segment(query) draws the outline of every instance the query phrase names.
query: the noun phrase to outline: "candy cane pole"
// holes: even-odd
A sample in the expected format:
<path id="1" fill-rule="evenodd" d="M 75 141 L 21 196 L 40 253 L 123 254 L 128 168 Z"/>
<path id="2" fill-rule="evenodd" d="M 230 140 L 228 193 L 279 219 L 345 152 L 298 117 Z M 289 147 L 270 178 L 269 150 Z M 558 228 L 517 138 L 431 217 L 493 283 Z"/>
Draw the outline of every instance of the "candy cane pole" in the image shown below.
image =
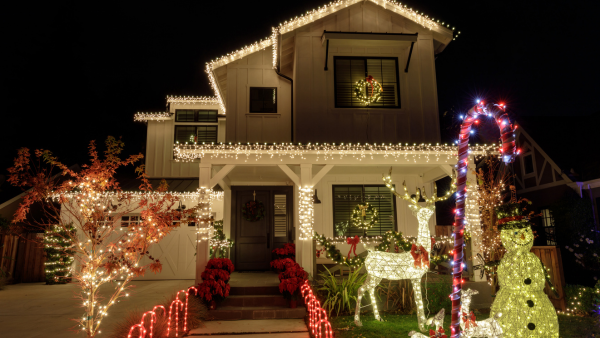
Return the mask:
<path id="1" fill-rule="evenodd" d="M 502 145 L 500 150 L 502 159 L 505 163 L 510 163 L 514 161 L 515 152 L 515 140 L 514 129 L 505 111 L 505 106 L 502 104 L 494 105 L 490 104 L 486 105 L 482 102 L 480 102 L 469 110 L 465 117 L 461 126 L 458 142 L 457 184 L 456 197 L 456 211 L 454 229 L 454 238 L 455 242 L 453 252 L 454 256 L 453 263 L 453 290 L 450 296 L 452 300 L 451 338 L 456 338 L 460 337 L 460 294 L 462 287 L 464 232 L 465 219 L 466 183 L 468 165 L 469 147 L 468 142 L 472 124 L 481 116 L 486 116 L 494 119 L 500 130 Z"/>

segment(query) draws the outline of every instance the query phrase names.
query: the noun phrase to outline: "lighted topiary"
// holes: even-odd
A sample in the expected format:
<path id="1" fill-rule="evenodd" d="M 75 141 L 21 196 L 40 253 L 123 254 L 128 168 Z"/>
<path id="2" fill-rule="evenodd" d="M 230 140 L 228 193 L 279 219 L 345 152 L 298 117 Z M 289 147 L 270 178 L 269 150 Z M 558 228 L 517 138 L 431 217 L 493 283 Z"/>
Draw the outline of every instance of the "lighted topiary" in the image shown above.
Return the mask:
<path id="1" fill-rule="evenodd" d="M 494 317 L 498 313 L 502 314 L 498 320 L 504 332 L 504 337 L 559 337 L 559 329 L 556 311 L 544 291 L 546 279 L 546 271 L 538 257 L 529 251 L 533 245 L 534 236 L 527 218 L 521 215 L 521 209 L 519 203 L 510 203 L 496 208 L 502 243 L 506 249 L 506 253 L 502 259 L 498 268 L 498 276 L 500 289 L 492 306 L 490 317 Z"/>

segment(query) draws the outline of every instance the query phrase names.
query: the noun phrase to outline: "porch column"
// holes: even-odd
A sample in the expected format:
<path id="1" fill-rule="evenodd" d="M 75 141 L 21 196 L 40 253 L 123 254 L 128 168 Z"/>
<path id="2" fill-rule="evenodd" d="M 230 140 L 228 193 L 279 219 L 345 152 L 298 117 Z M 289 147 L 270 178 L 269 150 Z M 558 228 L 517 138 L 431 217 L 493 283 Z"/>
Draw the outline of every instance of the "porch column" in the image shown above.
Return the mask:
<path id="1" fill-rule="evenodd" d="M 196 284 L 201 283 L 201 274 L 204 270 L 210 257 L 209 244 L 207 240 L 201 241 L 201 234 L 197 234 L 197 241 L 196 264 Z M 211 176 L 212 170 L 212 164 L 200 163 L 199 172 L 199 187 L 210 187 Z"/>
<path id="2" fill-rule="evenodd" d="M 296 247 L 296 258 L 298 262 L 310 276 L 313 276 L 313 253 L 314 249 L 312 240 L 298 240 Z M 299 196 L 300 188 L 311 187 L 313 186 L 312 177 L 312 164 L 300 164 L 300 185 L 298 188 L 298 192 L 295 198 L 297 209 L 299 211 L 300 200 Z M 299 225 L 296 228 L 296 235 L 299 239 L 300 230 Z"/>

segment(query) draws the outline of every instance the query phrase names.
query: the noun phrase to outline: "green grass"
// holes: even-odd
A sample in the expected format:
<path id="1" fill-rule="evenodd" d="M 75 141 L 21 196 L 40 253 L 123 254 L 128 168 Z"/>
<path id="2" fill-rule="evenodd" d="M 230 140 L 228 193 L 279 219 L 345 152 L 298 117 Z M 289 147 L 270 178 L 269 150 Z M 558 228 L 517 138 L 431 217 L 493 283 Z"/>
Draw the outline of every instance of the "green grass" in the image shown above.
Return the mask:
<path id="1" fill-rule="evenodd" d="M 408 332 L 412 330 L 419 332 L 416 315 L 398 315 L 381 313 L 384 322 L 376 322 L 371 312 L 361 315 L 363 327 L 355 327 L 353 320 L 353 316 L 335 316 L 330 318 L 331 323 L 335 333 L 335 337 L 342 338 L 376 338 L 384 337 L 388 338 L 397 337 L 408 337 Z M 581 317 L 563 316 L 559 316 L 560 337 L 600 337 L 600 325 L 596 319 L 588 317 Z M 444 328 L 449 335 L 449 327 L 451 319 L 450 315 L 447 315 L 444 322 Z M 477 320 L 483 320 L 488 316 L 480 313 Z"/>

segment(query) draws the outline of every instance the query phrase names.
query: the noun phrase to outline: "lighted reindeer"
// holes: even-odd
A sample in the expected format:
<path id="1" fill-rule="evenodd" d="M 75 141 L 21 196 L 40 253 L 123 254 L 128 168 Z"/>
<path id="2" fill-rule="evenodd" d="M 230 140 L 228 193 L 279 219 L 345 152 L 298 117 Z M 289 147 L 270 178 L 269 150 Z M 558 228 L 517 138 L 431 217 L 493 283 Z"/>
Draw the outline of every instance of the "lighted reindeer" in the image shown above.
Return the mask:
<path id="1" fill-rule="evenodd" d="M 462 331 L 462 335 L 468 338 L 475 337 L 500 338 L 503 337 L 503 331 L 497 320 L 501 317 L 502 313 L 498 313 L 493 317 L 480 321 L 476 321 L 475 315 L 470 310 L 470 306 L 473 294 L 474 295 L 480 294 L 477 290 L 463 289 L 461 295 L 461 305 L 460 326 Z"/>
<path id="2" fill-rule="evenodd" d="M 414 198 L 409 195 L 405 182 L 403 181 L 404 195 L 397 193 L 392 184 L 390 168 L 389 175 L 383 177 L 386 186 L 398 197 L 411 202 L 409 206 L 419 222 L 418 234 L 417 239 L 410 252 L 397 253 L 376 251 L 370 245 L 364 245 L 368 252 L 365 262 L 365 267 L 367 271 L 367 277 L 363 285 L 359 288 L 354 319 L 356 326 L 362 326 L 360 316 L 361 300 L 365 291 L 369 292 L 375 318 L 381 321 L 374 297 L 374 290 L 383 278 L 390 280 L 398 280 L 411 279 L 417 308 L 418 322 L 421 331 L 425 330 L 425 317 L 421 289 L 421 278 L 429 268 L 429 252 L 431 248 L 431 237 L 428 223 L 435 210 L 435 202 L 445 200 L 456 190 L 453 183 L 451 190 L 443 197 L 437 197 L 437 187 L 434 182 L 434 189 L 432 198 L 427 198 L 424 187 L 422 192 L 418 188 Z M 423 206 L 418 204 L 421 194 L 427 203 Z"/>

